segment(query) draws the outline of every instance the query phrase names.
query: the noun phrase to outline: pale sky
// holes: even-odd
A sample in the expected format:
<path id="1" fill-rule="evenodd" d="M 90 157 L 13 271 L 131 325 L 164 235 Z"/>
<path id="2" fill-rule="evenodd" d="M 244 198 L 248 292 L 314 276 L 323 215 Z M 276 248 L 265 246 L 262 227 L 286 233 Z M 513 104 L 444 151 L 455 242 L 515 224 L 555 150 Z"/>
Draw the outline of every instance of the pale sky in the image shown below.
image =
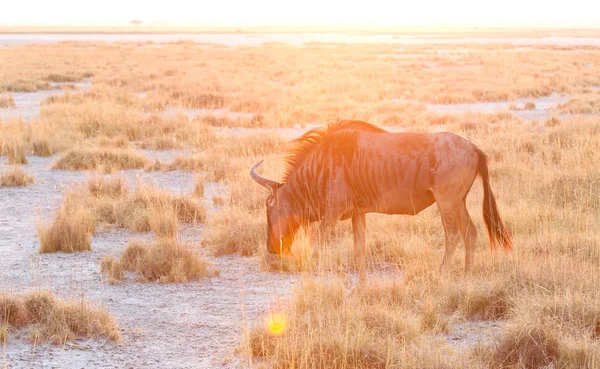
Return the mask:
<path id="1" fill-rule="evenodd" d="M 5 0 L 0 7 L 0 25 L 38 24 L 49 25 L 123 25 L 134 19 L 141 19 L 144 23 L 165 22 L 169 25 L 220 26 L 232 27 L 257 26 L 427 26 L 431 25 L 470 26 L 600 26 L 600 0 L 497 0 L 493 1 L 477 0 L 369 0 L 355 1 L 333 0 L 306 0 L 288 1 L 266 0 L 146 0 Z"/>

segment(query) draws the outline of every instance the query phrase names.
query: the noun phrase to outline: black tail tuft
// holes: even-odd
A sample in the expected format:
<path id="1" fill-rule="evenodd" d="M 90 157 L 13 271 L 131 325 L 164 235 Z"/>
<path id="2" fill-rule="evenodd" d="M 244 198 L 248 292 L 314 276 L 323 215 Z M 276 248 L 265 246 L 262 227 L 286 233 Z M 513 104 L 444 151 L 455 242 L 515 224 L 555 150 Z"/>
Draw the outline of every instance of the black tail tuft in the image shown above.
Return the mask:
<path id="1" fill-rule="evenodd" d="M 496 242 L 500 243 L 505 251 L 509 251 L 512 250 L 512 239 L 501 218 L 494 195 L 490 187 L 487 159 L 486 155 L 481 150 L 477 149 L 479 157 L 478 173 L 482 180 L 484 193 L 483 206 L 483 215 L 489 238 L 492 251 L 496 251 Z"/>

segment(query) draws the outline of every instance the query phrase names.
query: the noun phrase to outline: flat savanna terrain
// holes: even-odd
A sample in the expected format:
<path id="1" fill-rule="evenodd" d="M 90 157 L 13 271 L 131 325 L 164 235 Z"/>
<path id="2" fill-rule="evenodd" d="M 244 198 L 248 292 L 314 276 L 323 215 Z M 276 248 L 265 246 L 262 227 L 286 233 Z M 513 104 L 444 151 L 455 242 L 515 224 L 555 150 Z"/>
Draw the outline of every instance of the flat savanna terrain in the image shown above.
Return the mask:
<path id="1" fill-rule="evenodd" d="M 56 367 L 213 368 L 219 367 L 338 368 L 599 368 L 600 362 L 600 47 L 584 46 L 488 44 L 330 44 L 226 46 L 188 42 L 156 43 L 63 42 L 0 46 L 0 368 Z M 364 120 L 394 131 L 453 132 L 475 142 L 489 157 L 490 181 L 503 218 L 513 237 L 514 251 L 491 253 L 483 223 L 481 183 L 478 179 L 466 201 L 479 233 L 474 270 L 465 277 L 461 244 L 448 270 L 439 273 L 445 236 L 436 205 L 413 217 L 367 214 L 368 283 L 357 286 L 350 225 L 340 222 L 325 252 L 314 258 L 308 234 L 301 234 L 293 246 L 294 256 L 278 259 L 266 253 L 265 190 L 248 177 L 250 166 L 264 158 L 261 175 L 281 179 L 287 143 L 310 128 L 340 119 Z"/>

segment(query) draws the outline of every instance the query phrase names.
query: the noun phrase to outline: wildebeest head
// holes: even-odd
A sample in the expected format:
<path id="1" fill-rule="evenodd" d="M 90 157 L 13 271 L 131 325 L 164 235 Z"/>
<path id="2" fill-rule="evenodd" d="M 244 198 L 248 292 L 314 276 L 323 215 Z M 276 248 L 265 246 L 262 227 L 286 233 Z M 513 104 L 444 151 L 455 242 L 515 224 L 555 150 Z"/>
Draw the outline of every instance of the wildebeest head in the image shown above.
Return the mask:
<path id="1" fill-rule="evenodd" d="M 252 179 L 262 186 L 271 191 L 266 200 L 267 218 L 267 249 L 269 253 L 276 254 L 291 254 L 291 246 L 294 240 L 294 236 L 300 225 L 300 223 L 294 214 L 292 205 L 286 190 L 285 184 L 262 177 L 256 173 L 256 168 L 263 162 L 262 160 L 251 168 L 250 173 Z"/>

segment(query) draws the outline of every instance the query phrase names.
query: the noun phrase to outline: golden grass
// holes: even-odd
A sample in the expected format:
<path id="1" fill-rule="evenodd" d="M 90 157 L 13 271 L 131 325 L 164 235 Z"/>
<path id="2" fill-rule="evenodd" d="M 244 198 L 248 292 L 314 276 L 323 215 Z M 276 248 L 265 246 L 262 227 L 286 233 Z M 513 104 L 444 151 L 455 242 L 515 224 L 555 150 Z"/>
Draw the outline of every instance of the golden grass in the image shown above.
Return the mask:
<path id="1" fill-rule="evenodd" d="M 204 176 L 200 175 L 196 175 L 194 181 L 194 189 L 193 194 L 198 197 L 202 197 L 204 196 L 205 188 L 205 180 Z"/>
<path id="2" fill-rule="evenodd" d="M 0 95 L 0 108 L 8 108 L 15 107 L 16 105 L 14 99 L 9 95 Z"/>
<path id="3" fill-rule="evenodd" d="M 0 295 L 0 325 L 5 333 L 13 330 L 28 329 L 30 338 L 33 344 L 37 344 L 41 342 L 48 342 L 59 345 L 77 338 L 94 338 L 105 337 L 116 342 L 121 339 L 120 329 L 115 321 L 106 310 L 87 301 L 79 299 L 62 300 L 57 298 L 49 291 L 36 291 L 21 295 L 4 292 Z M 8 340 L 8 334 L 4 333 L 3 340 Z"/>
<path id="4" fill-rule="evenodd" d="M 415 114 L 404 112 L 402 105 L 417 105 L 421 102 L 443 103 L 532 98 L 550 94 L 553 90 L 562 93 L 578 93 L 598 83 L 594 67 L 586 69 L 578 66 L 583 56 L 593 66 L 599 54 L 594 48 L 560 48 L 543 45 L 524 50 L 505 45 L 448 45 L 448 54 L 437 54 L 429 45 L 408 45 L 400 52 L 395 45 L 361 45 L 358 53 L 353 45 L 313 44 L 300 48 L 285 45 L 233 48 L 204 45 L 195 48 L 183 43 L 167 45 L 169 52 L 163 55 L 163 48 L 137 48 L 135 44 L 122 46 L 135 51 L 122 56 L 120 49 L 101 45 L 104 63 L 94 57 L 98 50 L 59 45 L 31 45 L 21 48 L 7 48 L 0 53 L 0 59 L 6 67 L 0 76 L 6 82 L 5 89 L 28 89 L 45 88 L 44 84 L 51 74 L 59 78 L 74 79 L 93 71 L 93 89 L 86 93 L 74 93 L 44 105 L 40 123 L 89 138 L 99 135 L 112 136 L 123 130 L 130 141 L 141 141 L 149 147 L 177 147 L 183 145 L 206 145 L 206 139 L 200 134 L 185 135 L 191 128 L 203 124 L 199 118 L 191 122 L 186 116 L 169 119 L 152 114 L 167 106 L 210 109 L 215 107 L 255 114 L 256 119 L 245 119 L 213 117 L 205 113 L 206 121 L 214 125 L 287 126 L 343 117 L 351 117 L 382 123 L 390 114 L 401 119 Z M 63 69 L 64 62 L 76 58 L 79 62 L 67 74 Z M 143 70 L 138 67 L 145 60 L 157 60 Z M 426 67 L 427 63 L 440 64 L 439 70 Z M 185 78 L 178 78 L 178 70 L 185 70 Z M 561 69 L 561 74 L 540 72 Z M 147 93 L 142 99 L 134 95 L 139 92 Z M 42 56 L 47 63 L 42 67 L 39 60 Z M 473 69 L 452 67 L 470 65 Z M 466 52 L 451 52 L 458 48 Z M 525 58 L 533 63 L 522 63 Z"/>
<path id="5" fill-rule="evenodd" d="M 219 274 L 218 270 L 200 257 L 195 249 L 189 245 L 181 244 L 174 240 L 163 239 L 156 242 L 148 243 L 132 240 L 123 251 L 119 259 L 109 258 L 102 259 L 101 270 L 107 273 L 112 280 L 123 280 L 122 270 L 133 272 L 138 275 L 138 280 L 145 282 L 157 281 L 161 283 L 184 283 Z"/>
<path id="6" fill-rule="evenodd" d="M 214 196 L 212 199 L 213 204 L 216 206 L 221 206 L 225 204 L 225 200 L 220 196 Z"/>
<path id="7" fill-rule="evenodd" d="M 74 149 L 65 153 L 56 161 L 52 165 L 52 169 L 71 170 L 96 170 L 100 169 L 109 172 L 116 170 L 133 169 L 137 169 L 142 168 L 148 164 L 148 159 L 132 150 L 112 149 L 89 149 Z"/>
<path id="8" fill-rule="evenodd" d="M 32 151 L 34 155 L 42 157 L 46 157 L 50 156 L 54 153 L 54 149 L 51 146 L 50 141 L 49 143 L 48 139 L 43 138 L 39 138 L 41 139 L 36 139 L 32 141 L 31 146 L 32 144 Z"/>
<path id="9" fill-rule="evenodd" d="M 7 344 L 8 339 L 10 331 L 8 325 L 0 324 L 0 344 L 4 346 Z"/>
<path id="10" fill-rule="evenodd" d="M 0 48 L 2 90 L 34 90 L 47 87 L 50 74 L 73 77 L 94 73 L 93 88 L 87 93 L 71 92 L 45 102 L 34 124 L 13 121 L 0 124 L 1 154 L 17 162 L 29 152 L 42 156 L 84 149 L 99 152 L 128 152 L 136 148 L 166 149 L 178 147 L 192 153 L 175 159 L 172 163 L 144 163 L 146 169 L 194 171 L 208 181 L 221 181 L 230 190 L 226 198 L 212 197 L 219 210 L 207 220 L 205 243 L 212 253 L 254 255 L 266 270 L 316 274 L 317 279 L 302 284 L 291 300 L 266 321 L 278 334 L 267 333 L 262 324 L 249 335 L 250 360 L 264 360 L 266 366 L 299 368 L 418 367 L 534 367 L 550 358 L 555 368 L 598 367 L 599 305 L 597 265 L 600 261 L 598 173 L 600 130 L 596 117 L 564 116 L 525 124 L 508 110 L 493 113 L 438 114 L 430 112 L 426 104 L 526 99 L 525 110 L 541 107 L 534 98 L 558 93 L 572 98 L 556 110 L 573 114 L 596 114 L 600 51 L 597 47 L 533 45 L 529 49 L 507 45 L 406 45 L 399 51 L 397 45 L 334 45 L 313 43 L 302 47 L 269 44 L 256 47 L 226 47 L 185 43 L 143 49 L 134 44 L 92 45 L 96 50 L 65 45 L 30 45 L 17 48 Z M 403 269 L 396 281 L 371 280 L 367 286 L 350 290 L 333 275 L 351 273 L 355 268 L 352 256 L 352 238 L 347 224 L 339 226 L 333 240 L 317 258 L 305 233 L 292 247 L 295 256 L 282 260 L 266 254 L 265 191 L 247 177 L 250 165 L 267 156 L 260 173 L 277 180 L 281 174 L 269 155 L 282 156 L 286 141 L 269 131 L 235 134 L 229 127 L 292 127 L 339 118 L 352 118 L 419 131 L 450 130 L 476 143 L 490 157 L 490 178 L 503 217 L 514 236 L 515 249 L 509 256 L 490 256 L 482 228 L 480 181 L 466 201 L 480 234 L 472 276 L 463 277 L 460 246 L 447 273 L 436 273 L 445 242 L 438 212 L 434 207 L 414 217 L 367 216 L 370 272 L 380 272 L 380 268 Z M 128 192 L 124 186 L 99 183 L 65 198 L 63 223 L 92 213 L 90 224 L 108 223 L 138 231 L 153 231 L 161 238 L 156 244 L 174 244 L 176 224 L 206 219 L 205 211 L 192 200 L 181 200 L 144 185 Z M 446 344 L 459 325 L 473 322 L 486 326 L 497 321 L 508 327 L 484 343 Z M 132 242 L 117 261 L 104 261 L 101 266 L 115 284 L 153 245 Z M 169 117 L 162 114 L 165 108 L 203 108 Z M 92 164 L 102 170 L 118 169 L 121 164 Z M 213 115 L 210 108 L 224 109 Z M 228 115 L 224 111 L 248 113 Z M 190 119 L 185 113 L 200 114 Z"/>
<path id="11" fill-rule="evenodd" d="M 237 253 L 248 256 L 256 253 L 261 245 L 265 244 L 266 240 L 265 230 L 266 228 L 266 223 L 261 214 L 247 211 L 237 207 L 227 207 L 214 216 L 209 219 L 208 228 L 208 232 L 203 242 L 208 245 L 212 252 L 215 256 Z"/>
<path id="12" fill-rule="evenodd" d="M 22 187 L 26 186 L 34 181 L 34 178 L 21 169 L 21 167 L 14 167 L 6 170 L 2 170 L 0 177 L 0 187 Z"/>
<path id="13" fill-rule="evenodd" d="M 87 184 L 87 190 L 92 196 L 97 197 L 101 197 L 105 196 L 114 198 L 123 196 L 127 195 L 128 192 L 125 180 L 122 176 L 117 175 L 113 175 L 109 177 L 101 176 L 95 176 L 88 179 Z"/>
<path id="14" fill-rule="evenodd" d="M 559 342 L 553 331 L 538 324 L 530 325 L 518 326 L 510 328 L 499 343 L 493 354 L 493 360 L 498 368 L 508 368 L 517 366 L 528 368 L 539 368 L 548 365 L 557 359 L 559 354 Z"/>
<path id="15" fill-rule="evenodd" d="M 200 223 L 206 220 L 206 211 L 202 204 L 183 196 L 174 196 L 156 187 L 139 184 L 133 193 L 129 192 L 123 178 L 117 175 L 91 177 L 86 184 L 68 189 L 64 194 L 64 200 L 51 223 L 39 222 L 38 227 L 38 234 L 40 238 L 40 253 L 62 251 L 69 252 L 91 250 L 91 236 L 95 231 L 98 224 L 107 223 L 138 232 L 154 232 L 159 238 L 175 238 L 179 222 L 190 223 Z"/>
<path id="16" fill-rule="evenodd" d="M 170 205 L 165 205 L 151 206 L 149 210 L 148 221 L 149 229 L 160 239 L 173 239 L 176 237 L 178 228 L 178 216 L 173 206 L 169 204 Z"/>
<path id="17" fill-rule="evenodd" d="M 37 231 L 40 243 L 40 253 L 66 252 L 68 253 L 91 250 L 91 236 L 94 231 L 96 224 L 96 220 L 93 213 L 90 212 L 89 209 L 79 208 L 75 210 L 71 210 L 68 206 L 63 206 L 55 213 L 55 218 L 52 223 L 38 222 Z"/>
<path id="18" fill-rule="evenodd" d="M 583 95 L 571 98 L 565 103 L 560 105 L 559 108 L 560 111 L 573 114 L 595 114 L 600 113 L 600 93 L 596 93 L 592 94 Z"/>
<path id="19" fill-rule="evenodd" d="M 18 165 L 23 164 L 27 164 L 28 162 L 26 158 L 27 151 L 27 147 L 23 137 L 16 137 L 12 138 L 4 137 L 0 142 L 0 154 L 8 157 L 8 164 Z"/>
<path id="20" fill-rule="evenodd" d="M 65 82 L 77 82 L 82 80 L 83 76 L 72 75 L 62 74 L 50 74 L 45 77 L 45 80 L 52 82 L 64 83 Z"/>
<path id="21" fill-rule="evenodd" d="M 108 277 L 109 284 L 116 284 L 124 279 L 124 269 L 122 264 L 119 259 L 110 256 L 102 258 L 101 262 L 100 267 L 101 272 L 106 273 Z"/>
<path id="22" fill-rule="evenodd" d="M 254 360 L 269 358 L 268 365 L 275 368 L 416 368 L 433 368 L 445 363 L 444 367 L 471 367 L 468 359 L 443 356 L 448 345 L 434 341 L 428 341 L 430 326 L 422 323 L 423 318 L 405 308 L 406 293 L 400 284 L 382 280 L 370 284 L 351 294 L 342 281 L 336 277 L 324 275 L 319 278 L 304 278 L 294 291 L 292 302 L 269 313 L 265 318 L 265 324 L 259 324 L 249 332 L 245 348 Z M 267 323 L 275 313 L 285 324 L 285 329 L 275 330 Z"/>
<path id="23" fill-rule="evenodd" d="M 134 193 L 125 198 L 118 199 L 113 204 L 113 212 L 109 215 L 114 217 L 114 223 L 118 226 L 140 232 L 151 231 L 150 223 L 152 214 L 160 216 L 157 212 L 150 213 L 155 208 L 160 208 L 167 209 L 167 214 L 173 214 L 177 220 L 187 223 L 205 222 L 206 216 L 206 211 L 200 203 L 182 196 L 174 196 L 157 188 L 142 185 L 137 187 Z M 106 220 L 111 223 L 110 219 Z"/>

